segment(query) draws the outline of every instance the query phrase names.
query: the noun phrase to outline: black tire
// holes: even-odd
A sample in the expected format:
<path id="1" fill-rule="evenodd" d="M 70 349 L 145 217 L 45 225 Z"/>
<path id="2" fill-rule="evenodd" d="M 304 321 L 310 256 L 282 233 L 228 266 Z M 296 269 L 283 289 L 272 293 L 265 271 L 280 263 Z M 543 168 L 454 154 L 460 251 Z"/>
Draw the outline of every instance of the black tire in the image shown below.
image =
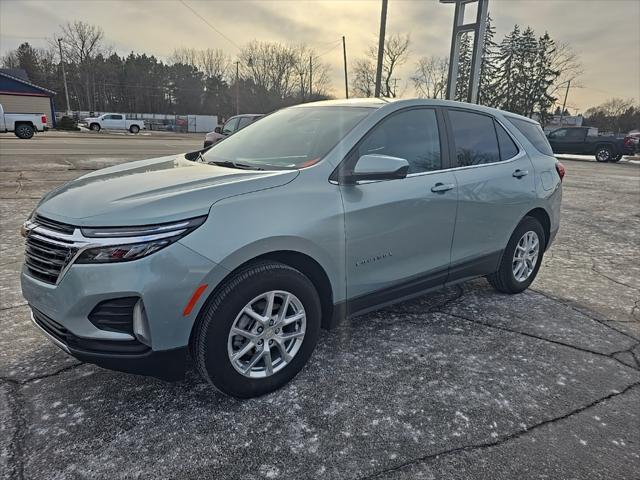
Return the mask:
<path id="1" fill-rule="evenodd" d="M 31 139 L 34 134 L 34 129 L 32 125 L 22 123 L 24 124 L 19 124 L 15 126 L 15 130 L 14 133 L 18 138 L 23 139 Z"/>
<path id="2" fill-rule="evenodd" d="M 135 134 L 139 133 L 140 129 L 137 125 L 131 125 L 129 129 L 130 133 Z"/>
<path id="3" fill-rule="evenodd" d="M 99 132 L 101 130 L 101 126 L 97 123 L 93 123 L 90 125 L 90 129 L 95 132 Z"/>
<path id="4" fill-rule="evenodd" d="M 623 155 L 622 154 L 618 154 L 614 156 L 608 161 L 612 163 L 616 163 L 618 162 L 622 159 Z"/>
<path id="5" fill-rule="evenodd" d="M 527 289 L 534 280 L 540 267 L 543 257 L 546 239 L 543 227 L 537 219 L 527 216 L 520 223 L 516 228 L 511 236 L 504 252 L 497 272 L 487 277 L 491 285 L 500 292 L 511 294 L 519 293 Z M 516 280 L 513 270 L 514 253 L 520 239 L 529 231 L 533 231 L 537 234 L 539 242 L 539 251 L 536 263 L 533 270 L 527 279 L 523 281 Z"/>
<path id="6" fill-rule="evenodd" d="M 315 287 L 307 277 L 297 270 L 281 263 L 269 261 L 261 261 L 248 264 L 236 272 L 213 292 L 207 303 L 203 308 L 196 323 L 190 344 L 191 355 L 200 374 L 212 385 L 225 394 L 241 398 L 256 397 L 273 391 L 283 386 L 296 376 L 310 358 L 318 339 L 321 321 L 321 310 L 320 301 Z M 300 348 L 288 365 L 270 376 L 262 378 L 250 378 L 239 373 L 231 363 L 227 349 L 228 336 L 238 313 L 253 299 L 261 294 L 274 290 L 284 290 L 294 294 L 302 303 L 306 316 L 306 325 L 304 338 Z"/>
<path id="7" fill-rule="evenodd" d="M 611 148 L 608 146 L 598 146 L 595 152 L 595 157 L 598 162 L 604 163 L 608 162 L 613 158 L 613 154 Z"/>

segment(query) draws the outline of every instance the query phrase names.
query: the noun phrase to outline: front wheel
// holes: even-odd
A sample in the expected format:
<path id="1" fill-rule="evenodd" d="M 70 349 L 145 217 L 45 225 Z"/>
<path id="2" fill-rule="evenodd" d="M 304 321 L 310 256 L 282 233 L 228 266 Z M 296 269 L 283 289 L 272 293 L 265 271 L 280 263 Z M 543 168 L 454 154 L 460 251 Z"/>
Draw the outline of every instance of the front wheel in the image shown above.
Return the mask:
<path id="1" fill-rule="evenodd" d="M 298 270 L 277 262 L 262 261 L 250 264 L 237 272 L 216 291 L 203 309 L 194 330 L 190 346 L 194 361 L 201 375 L 223 393 L 242 398 L 254 397 L 274 391 L 287 383 L 299 372 L 309 359 L 318 340 L 321 317 L 320 300 L 312 282 Z"/>
<path id="2" fill-rule="evenodd" d="M 542 261 L 546 239 L 542 226 L 538 220 L 532 217 L 525 217 L 516 228 L 511 237 L 504 252 L 497 272 L 487 277 L 489 281 L 495 289 L 501 292 L 510 294 L 519 293 L 527 289 L 536 277 Z"/>
<path id="3" fill-rule="evenodd" d="M 610 148 L 606 146 L 602 146 L 597 148 L 595 153 L 595 157 L 598 162 L 602 162 L 602 163 L 610 161 L 613 157 L 613 154 Z"/>
<path id="4" fill-rule="evenodd" d="M 101 126 L 97 123 L 93 123 L 90 125 L 90 129 L 95 132 L 99 132 L 101 130 Z"/>

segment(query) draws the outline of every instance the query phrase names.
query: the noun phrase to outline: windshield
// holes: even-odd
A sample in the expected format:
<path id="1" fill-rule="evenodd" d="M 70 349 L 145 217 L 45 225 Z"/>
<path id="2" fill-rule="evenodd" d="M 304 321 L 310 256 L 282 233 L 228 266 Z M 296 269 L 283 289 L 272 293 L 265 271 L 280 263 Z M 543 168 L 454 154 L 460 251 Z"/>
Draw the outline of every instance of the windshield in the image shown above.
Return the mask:
<path id="1" fill-rule="evenodd" d="M 281 168 L 300 168 L 314 164 L 330 151 L 357 123 L 375 110 L 364 107 L 303 107 L 282 109 L 250 125 L 215 145 L 203 155 L 205 162 L 230 162 L 266 168 L 270 167 Z"/>

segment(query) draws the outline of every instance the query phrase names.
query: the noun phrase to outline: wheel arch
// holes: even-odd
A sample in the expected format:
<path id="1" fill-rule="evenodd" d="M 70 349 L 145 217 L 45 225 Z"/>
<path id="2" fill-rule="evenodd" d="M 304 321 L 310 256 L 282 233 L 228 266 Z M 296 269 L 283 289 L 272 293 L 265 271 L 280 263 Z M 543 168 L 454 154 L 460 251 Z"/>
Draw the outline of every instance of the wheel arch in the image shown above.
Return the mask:
<path id="1" fill-rule="evenodd" d="M 549 244 L 550 240 L 551 224 L 551 219 L 545 208 L 538 207 L 533 209 L 526 213 L 525 217 L 529 216 L 534 218 L 540 222 L 543 228 L 545 236 L 545 249 Z"/>
<path id="2" fill-rule="evenodd" d="M 193 337 L 196 326 L 210 303 L 217 293 L 223 286 L 231 276 L 248 265 L 255 262 L 268 260 L 281 263 L 298 270 L 310 279 L 318 293 L 321 305 L 322 317 L 321 326 L 325 329 L 331 328 L 334 308 L 333 292 L 331 282 L 326 271 L 318 261 L 309 255 L 298 251 L 288 250 L 274 250 L 257 255 L 236 266 L 233 270 L 228 271 L 225 276 L 221 279 L 209 294 L 199 310 L 191 330 L 190 339 Z"/>

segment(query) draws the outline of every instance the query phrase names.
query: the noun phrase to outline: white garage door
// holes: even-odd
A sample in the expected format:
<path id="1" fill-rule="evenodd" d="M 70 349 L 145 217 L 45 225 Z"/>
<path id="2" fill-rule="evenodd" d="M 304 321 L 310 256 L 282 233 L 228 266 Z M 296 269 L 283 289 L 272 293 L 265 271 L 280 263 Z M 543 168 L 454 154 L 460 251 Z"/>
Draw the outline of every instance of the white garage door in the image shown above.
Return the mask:
<path id="1" fill-rule="evenodd" d="M 10 113 L 26 113 L 45 114 L 47 117 L 47 125 L 52 128 L 52 115 L 49 97 L 36 96 L 20 95 L 0 94 L 0 104 L 2 104 L 5 112 Z"/>

